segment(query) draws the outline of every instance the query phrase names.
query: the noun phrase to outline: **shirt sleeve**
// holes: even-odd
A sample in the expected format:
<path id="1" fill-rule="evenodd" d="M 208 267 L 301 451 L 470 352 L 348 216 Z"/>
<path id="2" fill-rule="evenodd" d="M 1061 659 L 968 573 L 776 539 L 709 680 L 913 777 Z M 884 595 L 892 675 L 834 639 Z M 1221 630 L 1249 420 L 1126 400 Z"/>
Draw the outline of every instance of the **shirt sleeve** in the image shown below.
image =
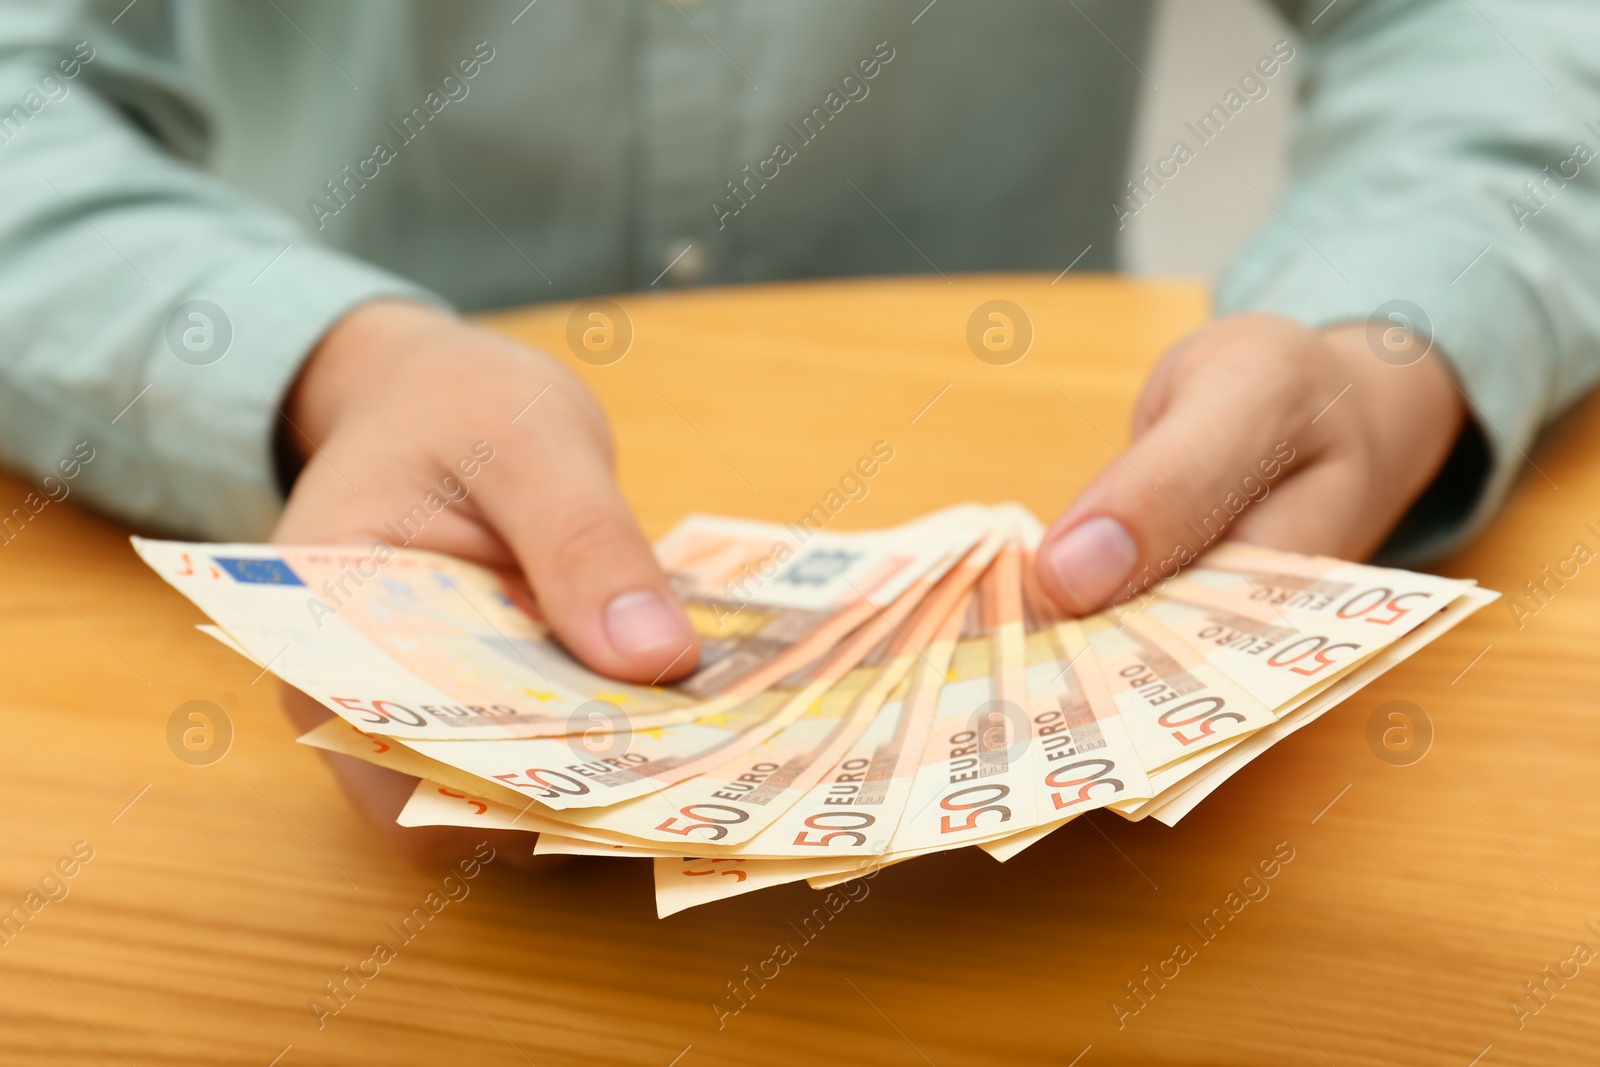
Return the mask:
<path id="1" fill-rule="evenodd" d="M 1588 0 L 1280 0 L 1279 5 L 1306 33 L 1300 63 L 1302 111 L 1290 154 L 1290 189 L 1218 287 L 1219 312 L 1262 311 L 1291 316 L 1317 328 L 1359 321 L 1412 325 L 1449 361 L 1468 406 L 1470 424 L 1440 478 L 1404 520 L 1384 552 L 1390 559 L 1423 559 L 1456 545 L 1487 521 L 1526 466 L 1540 430 L 1591 388 L 1600 372 L 1600 56 L 1600 5 Z M 1381 328 L 1373 330 L 1375 355 L 1381 351 Z"/>
<path id="2" fill-rule="evenodd" d="M 99 16 L 54 1 L 0 4 L 0 405 L 0 461 L 144 527 L 220 540 L 265 538 L 283 505 L 273 463 L 273 437 L 284 395 L 305 357 L 331 325 L 358 304 L 385 297 L 438 301 L 413 284 L 320 246 L 285 216 L 206 175 L 197 164 L 207 148 L 207 118 L 173 58 L 165 4 L 111 5 Z"/>

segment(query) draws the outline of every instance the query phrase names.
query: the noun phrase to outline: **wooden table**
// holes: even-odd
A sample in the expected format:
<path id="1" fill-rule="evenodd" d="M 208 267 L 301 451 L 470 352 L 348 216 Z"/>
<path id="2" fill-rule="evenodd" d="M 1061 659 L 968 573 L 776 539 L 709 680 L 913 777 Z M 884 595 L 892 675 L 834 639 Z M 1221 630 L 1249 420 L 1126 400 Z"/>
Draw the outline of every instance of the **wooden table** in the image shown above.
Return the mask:
<path id="1" fill-rule="evenodd" d="M 1596 704 L 1600 564 L 1591 564 L 1521 627 L 1497 604 L 1247 769 L 1175 829 L 1096 814 L 1003 866 L 972 849 L 892 868 L 809 944 L 791 928 L 819 899 L 799 884 L 656 920 L 647 864 L 594 860 L 527 877 L 493 864 L 320 1032 L 307 1002 L 440 883 L 389 855 L 343 802 L 316 753 L 298 746 L 258 670 L 194 630 L 199 614 L 134 559 L 123 530 L 68 503 L 51 505 L 0 553 L 2 908 L 8 908 L 80 840 L 94 856 L 0 953 L 0 1062 L 68 1064 L 449 1064 L 974 1063 L 1529 1064 L 1594 1062 L 1600 963 L 1583 968 L 1519 1026 L 1510 1004 L 1583 941 L 1600 950 L 1600 708 Z M 887 524 L 960 499 L 1020 499 L 1047 517 L 1115 453 L 1142 376 L 1166 345 L 1206 314 L 1198 286 L 1021 277 L 810 284 L 623 298 L 635 339 L 620 363 L 579 368 L 613 413 L 625 490 L 654 534 L 691 508 L 787 520 L 800 515 L 879 439 L 895 454 L 839 527 Z M 1512 591 L 1564 556 L 1600 514 L 1600 420 L 1592 403 L 1557 432 L 1495 526 L 1443 569 Z M 1119 1029 L 1109 1003 L 1161 962 L 1282 841 L 1294 852 L 1269 887 Z M 972 309 L 995 297 L 1024 306 L 1037 330 L 1031 353 L 1008 368 L 980 363 L 963 340 Z M 222 705 L 237 731 L 230 752 L 210 767 L 180 763 L 165 740 L 173 709 L 194 698 Z M 1383 763 L 1366 742 L 1369 715 L 1391 698 L 1415 701 L 1435 724 L 1433 750 L 1411 767 Z M 711 1002 L 784 939 L 798 944 L 799 957 L 720 1030 Z M 506 331 L 565 354 L 569 307 L 544 307 L 491 320 Z M 26 484 L 4 479 L 0 503 L 20 502 Z"/>

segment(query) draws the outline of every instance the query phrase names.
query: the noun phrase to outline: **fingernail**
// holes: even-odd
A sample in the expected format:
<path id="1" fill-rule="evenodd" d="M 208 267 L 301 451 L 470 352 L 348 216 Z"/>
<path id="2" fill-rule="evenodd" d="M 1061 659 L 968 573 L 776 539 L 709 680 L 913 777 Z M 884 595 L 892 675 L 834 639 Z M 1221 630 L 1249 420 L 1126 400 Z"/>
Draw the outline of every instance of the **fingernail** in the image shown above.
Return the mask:
<path id="1" fill-rule="evenodd" d="M 1137 560 L 1137 547 L 1132 537 L 1121 523 L 1109 517 L 1097 517 L 1077 525 L 1048 549 L 1047 558 L 1061 588 L 1079 611 L 1090 612 L 1105 606 L 1127 582 Z"/>
<path id="2" fill-rule="evenodd" d="M 685 615 L 654 591 L 637 590 L 618 595 L 606 606 L 603 625 L 609 642 L 618 653 L 628 656 L 670 645 L 682 646 L 692 641 L 693 636 Z"/>

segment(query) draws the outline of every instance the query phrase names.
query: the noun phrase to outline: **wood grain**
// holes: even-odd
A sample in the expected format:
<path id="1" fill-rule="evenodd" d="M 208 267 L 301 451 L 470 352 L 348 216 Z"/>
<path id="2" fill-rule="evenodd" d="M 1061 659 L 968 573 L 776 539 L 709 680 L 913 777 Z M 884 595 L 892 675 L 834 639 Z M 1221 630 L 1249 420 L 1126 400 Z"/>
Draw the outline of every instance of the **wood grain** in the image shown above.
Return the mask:
<path id="1" fill-rule="evenodd" d="M 1521 624 L 1497 604 L 1250 767 L 1176 828 L 1087 817 L 1003 867 L 973 850 L 888 869 L 809 942 L 795 931 L 820 896 L 793 885 L 657 921 L 647 866 L 596 860 L 529 877 L 493 862 L 321 1030 L 306 1003 L 441 883 L 389 856 L 344 803 L 316 754 L 298 746 L 258 670 L 193 630 L 200 616 L 136 561 L 118 525 L 53 503 L 0 552 L 1 910 L 13 905 L 79 840 L 95 855 L 0 951 L 0 1062 L 7 1064 L 399 1064 L 1048 1063 L 1339 1064 L 1542 1064 L 1592 1061 L 1600 966 L 1585 967 L 1519 1027 L 1509 1003 L 1583 941 L 1600 949 L 1600 855 L 1593 845 L 1600 805 L 1600 718 L 1594 698 L 1600 618 L 1600 562 L 1591 563 Z M 889 441 L 895 456 L 836 520 L 840 529 L 891 523 L 960 499 L 1019 499 L 1047 517 L 1118 451 L 1142 376 L 1168 343 L 1205 317 L 1204 292 L 1192 285 L 1002 276 L 809 284 L 620 298 L 635 331 L 628 355 L 610 367 L 578 366 L 615 420 L 623 486 L 653 534 L 693 509 L 790 520 L 819 500 L 875 441 Z M 1498 522 L 1443 570 L 1512 592 L 1569 552 L 1600 512 L 1600 423 L 1592 403 L 1554 432 Z M 1031 352 L 1009 368 L 980 363 L 963 339 L 972 309 L 994 297 L 1025 307 L 1037 331 Z M 186 766 L 166 746 L 168 716 L 191 698 L 223 706 L 237 731 L 230 752 L 211 767 Z M 1431 752 L 1408 768 L 1382 763 L 1365 741 L 1369 715 L 1391 698 L 1416 702 L 1437 730 Z M 1211 942 L 1193 930 L 1282 841 L 1295 856 Z M 720 1028 L 711 1003 L 784 940 L 798 956 Z M 1185 940 L 1196 955 L 1119 1029 L 1108 1005 Z M 491 317 L 494 326 L 566 355 L 567 305 Z M 0 505 L 19 503 L 28 486 L 3 478 Z"/>

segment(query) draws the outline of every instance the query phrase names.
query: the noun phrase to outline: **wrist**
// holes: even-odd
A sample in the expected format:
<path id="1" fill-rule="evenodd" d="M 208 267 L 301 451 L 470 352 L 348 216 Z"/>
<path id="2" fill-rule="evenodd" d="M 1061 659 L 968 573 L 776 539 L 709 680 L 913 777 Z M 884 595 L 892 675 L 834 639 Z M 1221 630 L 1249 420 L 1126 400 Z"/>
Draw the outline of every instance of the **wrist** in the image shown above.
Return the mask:
<path id="1" fill-rule="evenodd" d="M 384 300 L 360 305 L 332 325 L 308 356 L 285 397 L 282 413 L 290 428 L 280 435 L 303 462 L 326 441 L 349 404 L 361 393 L 394 372 L 396 365 L 415 352 L 423 339 L 461 325 L 454 315 L 436 308 L 406 301 Z"/>
<path id="2" fill-rule="evenodd" d="M 1466 421 L 1467 407 L 1448 362 L 1430 339 L 1406 332 L 1375 335 L 1370 323 L 1349 323 L 1325 329 L 1319 334 L 1350 385 L 1350 393 L 1340 401 L 1351 405 L 1370 445 L 1370 459 L 1375 477 L 1401 487 L 1402 495 L 1411 500 L 1431 482 L 1447 458 Z"/>
<path id="3" fill-rule="evenodd" d="M 1325 329 L 1319 333 L 1355 390 L 1362 390 L 1361 407 L 1372 415 L 1372 432 L 1379 438 L 1403 434 L 1420 422 L 1437 431 L 1438 436 L 1453 439 L 1465 419 L 1465 404 L 1447 360 L 1431 341 L 1405 331 L 1403 341 L 1376 341 L 1369 323 L 1349 323 Z"/>

